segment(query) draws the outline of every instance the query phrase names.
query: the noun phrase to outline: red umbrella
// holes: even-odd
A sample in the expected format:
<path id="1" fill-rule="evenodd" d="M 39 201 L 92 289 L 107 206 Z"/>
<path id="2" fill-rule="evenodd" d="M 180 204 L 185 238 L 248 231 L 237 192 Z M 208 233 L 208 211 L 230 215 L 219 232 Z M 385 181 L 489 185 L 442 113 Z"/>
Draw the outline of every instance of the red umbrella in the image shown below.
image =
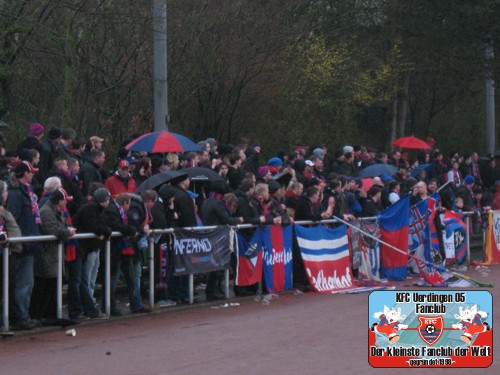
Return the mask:
<path id="1" fill-rule="evenodd" d="M 430 149 L 431 147 L 424 141 L 420 139 L 413 136 L 409 137 L 403 137 L 396 140 L 391 144 L 398 147 L 399 147 L 403 149 Z"/>

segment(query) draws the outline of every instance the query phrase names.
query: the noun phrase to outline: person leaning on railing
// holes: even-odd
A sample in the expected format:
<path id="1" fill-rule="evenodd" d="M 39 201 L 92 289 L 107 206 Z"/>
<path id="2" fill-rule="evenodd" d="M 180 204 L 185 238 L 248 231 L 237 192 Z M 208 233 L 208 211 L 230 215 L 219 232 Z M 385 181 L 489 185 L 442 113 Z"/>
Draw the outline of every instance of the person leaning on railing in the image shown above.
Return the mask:
<path id="1" fill-rule="evenodd" d="M 131 199 L 130 194 L 123 193 L 118 195 L 110 201 L 109 205 L 105 208 L 100 217 L 100 225 L 108 227 L 113 231 L 118 231 L 122 233 L 123 237 L 112 238 L 111 243 L 110 269 L 111 275 L 110 283 L 111 311 L 111 316 L 121 316 L 122 312 L 118 309 L 115 294 L 116 286 L 120 269 L 122 255 L 127 256 L 132 255 L 134 250 L 129 238 L 135 236 L 137 232 L 136 228 L 128 223 L 128 217 L 126 213 L 130 207 Z M 103 293 L 102 304 L 102 311 L 105 311 L 105 297 Z M 102 277 L 103 290 L 106 290 L 105 279 L 106 278 Z"/>
<path id="2" fill-rule="evenodd" d="M 54 241 L 46 242 L 44 250 L 35 256 L 35 284 L 33 290 L 33 297 L 31 302 L 30 311 L 31 315 L 38 319 L 46 319 L 51 320 L 57 318 L 57 287 L 58 265 L 58 242 Z M 63 212 L 66 207 L 68 201 L 73 199 L 62 187 L 52 192 L 48 202 L 44 205 L 40 211 L 42 225 L 41 227 L 43 234 L 56 236 L 59 240 L 63 241 L 73 236 L 76 232 L 76 228 L 68 226 L 67 222 L 63 217 Z"/>

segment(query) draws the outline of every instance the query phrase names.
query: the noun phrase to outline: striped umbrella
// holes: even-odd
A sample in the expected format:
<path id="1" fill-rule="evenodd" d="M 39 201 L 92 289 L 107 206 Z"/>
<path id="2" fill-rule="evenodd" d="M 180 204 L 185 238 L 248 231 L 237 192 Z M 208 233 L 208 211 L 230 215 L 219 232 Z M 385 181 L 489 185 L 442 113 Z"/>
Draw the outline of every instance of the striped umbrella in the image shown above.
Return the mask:
<path id="1" fill-rule="evenodd" d="M 142 135 L 128 144 L 125 148 L 134 151 L 145 151 L 151 153 L 157 153 L 201 151 L 201 148 L 195 143 L 188 138 L 184 136 L 166 131 L 160 131 Z"/>

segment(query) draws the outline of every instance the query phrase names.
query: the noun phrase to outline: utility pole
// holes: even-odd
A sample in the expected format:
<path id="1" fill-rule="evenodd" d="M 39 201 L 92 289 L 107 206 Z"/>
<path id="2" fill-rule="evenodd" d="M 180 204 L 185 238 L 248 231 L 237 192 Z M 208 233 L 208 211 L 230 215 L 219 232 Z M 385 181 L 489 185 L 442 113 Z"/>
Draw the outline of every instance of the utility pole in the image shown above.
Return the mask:
<path id="1" fill-rule="evenodd" d="M 489 36 L 486 42 L 485 52 L 485 56 L 487 65 L 486 80 L 486 150 L 488 154 L 494 153 L 495 149 L 495 103 L 494 80 L 492 67 L 493 63 L 494 56 L 493 41 Z"/>
<path id="2" fill-rule="evenodd" d="M 154 0 L 153 10 L 154 44 L 154 131 L 168 130 L 168 126 L 170 122 L 170 117 L 168 109 L 168 95 L 167 72 L 167 0 Z"/>

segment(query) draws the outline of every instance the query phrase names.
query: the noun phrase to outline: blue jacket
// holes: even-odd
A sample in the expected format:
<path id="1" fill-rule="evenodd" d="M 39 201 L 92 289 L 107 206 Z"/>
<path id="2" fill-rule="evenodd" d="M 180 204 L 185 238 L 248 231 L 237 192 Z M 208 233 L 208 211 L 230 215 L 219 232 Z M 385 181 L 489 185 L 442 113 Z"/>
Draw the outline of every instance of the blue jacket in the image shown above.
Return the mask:
<path id="1" fill-rule="evenodd" d="M 28 193 L 20 188 L 18 180 L 14 181 L 9 189 L 9 193 L 7 203 L 9 209 L 21 230 L 22 236 L 33 236 L 40 235 L 40 230 L 38 225 L 35 221 L 32 211 L 30 200 Z M 40 242 L 27 242 L 23 244 L 23 253 L 35 252 L 43 250 L 43 244 Z"/>

